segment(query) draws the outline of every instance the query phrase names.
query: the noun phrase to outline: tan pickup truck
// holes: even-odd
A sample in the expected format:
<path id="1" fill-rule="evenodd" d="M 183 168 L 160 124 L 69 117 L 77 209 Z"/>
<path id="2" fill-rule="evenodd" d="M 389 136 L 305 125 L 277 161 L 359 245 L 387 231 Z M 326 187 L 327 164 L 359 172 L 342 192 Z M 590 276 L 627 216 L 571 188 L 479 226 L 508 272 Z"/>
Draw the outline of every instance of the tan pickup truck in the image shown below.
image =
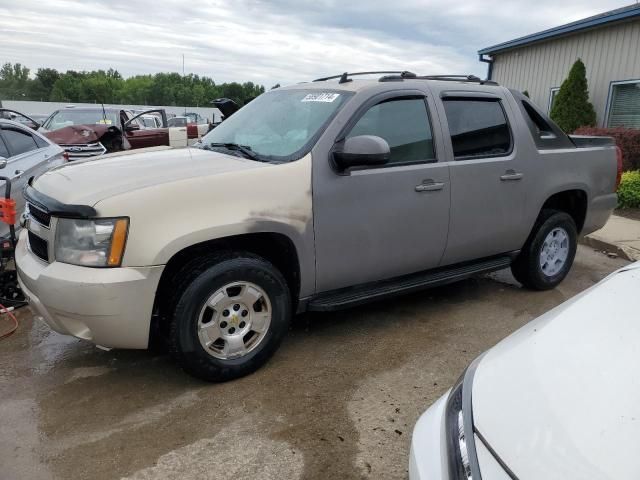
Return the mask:
<path id="1" fill-rule="evenodd" d="M 40 176 L 27 187 L 28 221 L 15 255 L 21 285 L 34 310 L 55 330 L 113 348 L 147 348 L 151 339 L 164 338 L 181 367 L 194 375 L 212 381 L 228 380 L 257 370 L 277 349 L 294 313 L 307 310 L 324 311 L 348 307 L 508 267 L 525 287 L 551 289 L 564 279 L 574 260 L 577 237 L 603 227 L 615 205 L 620 155 L 610 138 L 568 137 L 523 95 L 473 77 L 421 77 L 401 72 L 363 81 L 345 75 L 273 90 L 249 103 L 204 137 L 199 148 L 172 149 L 68 164 Z"/>

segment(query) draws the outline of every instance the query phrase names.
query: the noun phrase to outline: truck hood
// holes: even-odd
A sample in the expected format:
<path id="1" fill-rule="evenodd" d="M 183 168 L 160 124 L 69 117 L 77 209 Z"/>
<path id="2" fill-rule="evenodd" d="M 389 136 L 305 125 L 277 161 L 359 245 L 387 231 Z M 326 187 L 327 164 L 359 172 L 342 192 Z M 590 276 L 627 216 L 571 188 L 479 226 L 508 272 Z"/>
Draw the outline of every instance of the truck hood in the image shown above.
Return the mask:
<path id="1" fill-rule="evenodd" d="M 528 324 L 487 352 L 478 365 L 473 382 L 472 401 L 475 427 L 518 479 L 618 479 L 635 477 L 640 468 L 638 431 L 640 427 L 640 377 L 638 370 L 640 347 L 640 262 L 620 270 L 587 291 Z"/>
<path id="2" fill-rule="evenodd" d="M 106 198 L 129 191 L 162 184 L 180 181 L 191 178 L 212 176 L 240 170 L 266 167 L 268 164 L 221 153 L 191 148 L 180 148 L 123 155 L 115 154 L 79 162 L 73 162 L 51 170 L 40 177 L 32 184 L 35 189 L 63 203 L 93 205 Z"/>
<path id="3" fill-rule="evenodd" d="M 64 145 L 67 144 L 83 144 L 97 142 L 101 140 L 103 136 L 111 134 L 119 134 L 120 130 L 116 127 L 107 125 L 97 125 L 73 125 L 50 131 L 42 129 L 39 131 L 50 140 L 55 143 Z"/>

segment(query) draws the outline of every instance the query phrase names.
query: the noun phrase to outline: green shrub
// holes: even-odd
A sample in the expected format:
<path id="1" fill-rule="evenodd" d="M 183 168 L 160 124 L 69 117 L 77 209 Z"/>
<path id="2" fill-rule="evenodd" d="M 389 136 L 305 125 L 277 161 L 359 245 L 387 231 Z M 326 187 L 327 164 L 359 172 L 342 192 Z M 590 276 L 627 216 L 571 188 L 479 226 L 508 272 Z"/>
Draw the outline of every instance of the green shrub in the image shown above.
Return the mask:
<path id="1" fill-rule="evenodd" d="M 550 116 L 565 132 L 570 133 L 574 132 L 577 128 L 585 126 L 594 126 L 596 123 L 596 114 L 593 106 L 589 101 L 588 87 L 586 76 L 586 69 L 584 64 L 579 58 L 572 67 L 567 78 L 562 84 L 553 105 Z"/>
<path id="2" fill-rule="evenodd" d="M 623 173 L 620 185 L 618 189 L 618 208 L 640 208 L 640 170 L 637 171 L 631 171 Z"/>

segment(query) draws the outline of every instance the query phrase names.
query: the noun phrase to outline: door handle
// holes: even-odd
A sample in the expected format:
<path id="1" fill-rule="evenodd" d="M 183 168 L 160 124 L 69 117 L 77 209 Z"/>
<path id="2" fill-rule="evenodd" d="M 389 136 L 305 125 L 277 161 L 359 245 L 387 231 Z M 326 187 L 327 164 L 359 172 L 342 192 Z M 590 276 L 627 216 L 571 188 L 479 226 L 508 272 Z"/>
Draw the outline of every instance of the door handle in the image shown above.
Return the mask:
<path id="1" fill-rule="evenodd" d="M 416 186 L 415 189 L 416 192 L 420 192 L 437 191 L 444 189 L 444 183 L 440 182 L 435 182 L 432 180 L 426 180 L 421 184 Z"/>
<path id="2" fill-rule="evenodd" d="M 501 176 L 500 177 L 501 181 L 509 181 L 520 180 L 523 178 L 523 174 L 518 172 L 516 172 L 513 170 L 508 170 Z"/>
<path id="3" fill-rule="evenodd" d="M 23 170 L 15 170 L 14 175 L 18 178 L 20 178 L 24 172 Z"/>

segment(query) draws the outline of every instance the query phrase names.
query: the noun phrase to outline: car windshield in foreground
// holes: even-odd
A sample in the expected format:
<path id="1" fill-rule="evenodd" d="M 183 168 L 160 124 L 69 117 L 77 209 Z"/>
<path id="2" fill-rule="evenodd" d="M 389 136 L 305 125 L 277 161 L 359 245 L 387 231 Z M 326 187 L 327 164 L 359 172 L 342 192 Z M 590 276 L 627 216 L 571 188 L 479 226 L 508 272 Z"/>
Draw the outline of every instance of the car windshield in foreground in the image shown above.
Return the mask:
<path id="1" fill-rule="evenodd" d="M 113 112 L 104 112 L 101 110 L 61 110 L 50 116 L 42 127 L 48 130 L 55 130 L 73 125 L 113 125 L 118 126 L 118 116 Z"/>
<path id="2" fill-rule="evenodd" d="M 202 140 L 201 148 L 225 148 L 243 152 L 238 147 L 251 152 L 256 160 L 282 162 L 295 160 L 306 154 L 329 121 L 352 94 L 351 92 L 308 89 L 293 89 L 291 90 L 276 90 L 263 94 L 235 113 L 206 135 Z"/>

